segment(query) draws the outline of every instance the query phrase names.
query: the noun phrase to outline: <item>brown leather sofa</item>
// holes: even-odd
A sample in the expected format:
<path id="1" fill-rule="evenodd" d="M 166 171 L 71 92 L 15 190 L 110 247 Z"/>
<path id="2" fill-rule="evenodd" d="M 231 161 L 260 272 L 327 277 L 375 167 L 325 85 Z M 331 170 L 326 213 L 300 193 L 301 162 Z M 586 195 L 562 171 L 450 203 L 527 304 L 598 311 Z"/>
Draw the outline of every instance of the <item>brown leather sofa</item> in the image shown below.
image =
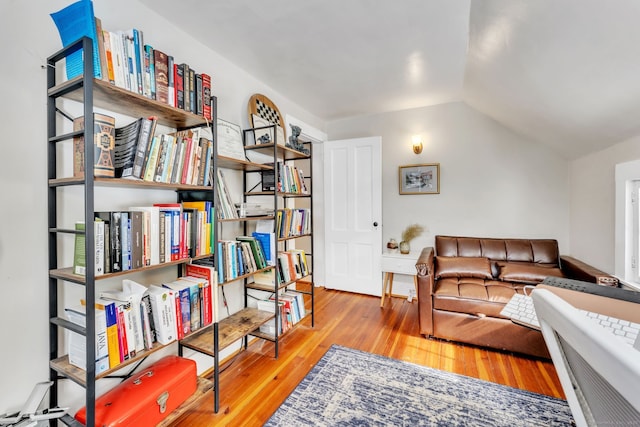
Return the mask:
<path id="1" fill-rule="evenodd" d="M 523 293 L 524 286 L 538 284 L 548 276 L 557 276 L 614 286 L 618 286 L 617 279 L 572 257 L 560 256 L 557 241 L 550 239 L 511 239 L 435 236 L 435 247 L 424 248 L 416 264 L 418 281 L 418 301 L 420 333 L 429 337 L 433 337 L 541 357 L 550 358 L 541 332 L 514 323 L 499 313 L 515 293 Z"/>

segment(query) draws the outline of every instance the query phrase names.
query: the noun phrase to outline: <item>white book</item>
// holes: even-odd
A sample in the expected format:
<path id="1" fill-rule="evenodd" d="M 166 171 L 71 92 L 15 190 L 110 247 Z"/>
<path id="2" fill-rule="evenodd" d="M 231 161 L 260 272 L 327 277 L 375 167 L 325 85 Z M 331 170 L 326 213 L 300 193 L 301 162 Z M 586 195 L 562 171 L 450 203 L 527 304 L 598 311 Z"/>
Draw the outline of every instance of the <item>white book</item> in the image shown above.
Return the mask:
<path id="1" fill-rule="evenodd" d="M 160 213 L 160 208 L 156 206 L 140 206 L 128 208 L 132 211 L 142 211 L 149 214 L 145 216 L 145 224 L 148 224 L 148 233 L 145 232 L 145 239 L 148 239 L 150 255 L 150 265 L 156 265 L 160 263 L 160 219 L 159 221 Z"/>
<path id="2" fill-rule="evenodd" d="M 96 306 L 95 311 L 95 342 L 96 348 L 95 352 L 96 358 L 96 374 L 102 373 L 109 369 L 109 365 L 106 324 L 106 315 L 103 309 Z M 69 330 L 68 339 L 68 355 L 70 364 L 86 371 L 86 337 Z M 86 306 L 79 305 L 65 309 L 65 313 L 68 320 L 82 327 L 86 327 Z"/>
<path id="3" fill-rule="evenodd" d="M 152 309 L 154 323 L 156 330 L 157 341 L 162 344 L 168 344 L 176 340 L 177 334 L 175 302 L 175 291 L 154 285 L 150 285 L 147 291 L 150 298 Z"/>
<path id="4" fill-rule="evenodd" d="M 104 221 L 100 219 L 96 219 L 94 222 L 94 258 L 95 262 L 94 267 L 94 272 L 95 276 L 104 275 L 105 257 L 105 225 Z"/>

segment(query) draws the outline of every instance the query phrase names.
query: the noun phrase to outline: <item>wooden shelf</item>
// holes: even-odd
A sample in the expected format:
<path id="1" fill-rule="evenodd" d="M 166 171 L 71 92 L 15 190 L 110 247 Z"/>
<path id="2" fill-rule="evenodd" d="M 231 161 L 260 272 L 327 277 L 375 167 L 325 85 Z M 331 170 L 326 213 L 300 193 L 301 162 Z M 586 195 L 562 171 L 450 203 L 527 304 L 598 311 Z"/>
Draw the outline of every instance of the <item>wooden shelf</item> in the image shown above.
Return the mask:
<path id="1" fill-rule="evenodd" d="M 280 283 L 276 289 L 271 285 L 265 285 L 261 284 L 251 283 L 246 284 L 246 288 L 253 289 L 268 292 L 274 292 L 292 285 L 300 281 L 304 281 L 312 276 L 310 274 L 297 279 L 282 283 Z"/>
<path id="2" fill-rule="evenodd" d="M 95 106 L 111 111 L 115 111 L 135 117 L 142 117 L 157 116 L 159 124 L 171 127 L 182 128 L 208 125 L 204 117 L 168 105 L 116 86 L 102 80 L 93 79 L 93 102 Z M 82 75 L 61 83 L 48 90 L 48 94 L 63 93 L 65 97 L 83 103 L 83 92 L 82 87 L 68 91 L 65 89 L 78 85 L 79 81 L 83 79 Z"/>
<path id="3" fill-rule="evenodd" d="M 186 258 L 178 260 L 149 266 L 136 269 L 122 271 L 95 276 L 95 280 L 101 280 L 133 273 L 138 272 L 154 270 L 162 268 L 190 263 L 195 260 L 210 258 L 213 254 L 207 254 L 191 258 Z M 57 279 L 64 280 L 76 283 L 85 283 L 85 276 L 74 274 L 72 267 L 66 267 L 64 268 L 55 269 L 49 271 L 49 277 Z"/>
<path id="4" fill-rule="evenodd" d="M 274 170 L 273 165 L 263 164 L 251 162 L 247 160 L 241 160 L 233 158 L 222 156 L 218 156 L 217 161 L 217 166 L 221 168 L 238 170 L 251 171 L 270 171 Z"/>
<path id="5" fill-rule="evenodd" d="M 224 219 L 220 219 L 217 221 L 222 222 L 243 222 L 250 221 L 267 220 L 271 220 L 275 219 L 275 216 L 246 216 L 248 217 L 234 218 Z"/>
<path id="6" fill-rule="evenodd" d="M 303 234 L 299 235 L 283 237 L 278 237 L 277 241 L 283 241 L 295 239 L 305 237 L 311 237 L 311 234 Z"/>
<path id="7" fill-rule="evenodd" d="M 218 322 L 219 347 L 219 351 L 225 348 L 248 335 L 252 332 L 271 319 L 275 318 L 275 314 L 253 308 L 245 308 Z M 198 332 L 180 341 L 182 346 L 208 355 L 213 357 L 217 356 L 214 351 L 212 324 Z"/>
<path id="8" fill-rule="evenodd" d="M 311 158 L 310 154 L 306 154 L 279 144 L 278 144 L 276 148 L 278 154 L 282 156 L 284 160 L 306 159 Z M 253 150 L 261 152 L 266 152 L 272 156 L 274 148 L 274 143 L 265 143 L 267 144 L 248 145 L 244 147 L 247 152 L 247 150 L 251 151 Z"/>
<path id="9" fill-rule="evenodd" d="M 99 178 L 95 177 L 94 182 L 95 186 L 108 187 L 116 187 L 120 188 L 124 187 L 146 189 L 160 189 L 182 191 L 211 191 L 213 187 L 172 183 L 165 183 L 153 182 L 136 179 L 112 178 Z M 84 178 L 69 177 L 64 178 L 49 179 L 49 186 L 53 187 L 77 185 L 84 185 Z"/>
<path id="10" fill-rule="evenodd" d="M 82 369 L 70 364 L 67 354 L 63 356 L 50 361 L 50 368 L 80 385 L 84 387 L 86 386 L 86 371 Z M 156 343 L 152 349 L 139 352 L 136 356 L 121 363 L 114 368 L 108 370 L 96 376 L 96 379 L 104 378 L 125 367 L 134 364 L 144 358 L 172 344 L 172 343 L 164 345 Z"/>

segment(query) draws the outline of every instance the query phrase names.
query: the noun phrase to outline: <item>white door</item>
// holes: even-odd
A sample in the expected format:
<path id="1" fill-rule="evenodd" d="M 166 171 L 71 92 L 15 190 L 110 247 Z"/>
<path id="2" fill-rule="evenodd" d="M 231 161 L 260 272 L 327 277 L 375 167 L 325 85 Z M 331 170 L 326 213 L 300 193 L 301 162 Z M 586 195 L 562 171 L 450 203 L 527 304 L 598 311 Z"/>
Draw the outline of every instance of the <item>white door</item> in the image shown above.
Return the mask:
<path id="1" fill-rule="evenodd" d="M 379 296 L 381 295 L 381 169 L 381 136 L 345 140 L 329 141 L 324 144 L 325 256 L 325 288 L 334 289 Z"/>

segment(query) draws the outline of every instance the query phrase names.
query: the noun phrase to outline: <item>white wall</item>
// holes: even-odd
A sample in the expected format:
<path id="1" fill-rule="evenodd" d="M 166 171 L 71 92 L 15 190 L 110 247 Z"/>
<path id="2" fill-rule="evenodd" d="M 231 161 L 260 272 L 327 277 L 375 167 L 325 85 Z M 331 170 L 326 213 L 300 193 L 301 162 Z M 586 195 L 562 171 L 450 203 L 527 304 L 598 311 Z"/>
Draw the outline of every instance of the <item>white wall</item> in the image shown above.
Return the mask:
<path id="1" fill-rule="evenodd" d="M 570 162 L 569 168 L 571 201 L 570 208 L 570 244 L 575 256 L 611 274 L 615 271 L 615 243 L 621 236 L 615 236 L 615 164 L 640 159 L 640 135 L 625 141 L 617 144 L 607 149 L 591 154 Z"/>
<path id="2" fill-rule="evenodd" d="M 22 0 L 0 2 L 0 43 L 4 62 L 0 70 L 0 91 L 4 102 L 0 103 L 0 123 L 4 132 L 0 173 L 1 202 L 4 208 L 0 210 L 0 289 L 5 297 L 0 299 L 0 413 L 17 410 L 36 382 L 48 379 L 47 265 L 46 178 L 46 75 L 43 67 L 47 57 L 62 47 L 57 31 L 48 14 L 69 5 L 73 0 Z M 196 71 L 206 71 L 213 76 L 213 93 L 218 96 L 219 116 L 247 128 L 247 102 L 252 93 L 264 93 L 276 103 L 283 114 L 290 113 L 321 130 L 322 122 L 289 99 L 273 90 L 194 40 L 177 27 L 138 2 L 130 0 L 94 0 L 95 12 L 107 30 L 125 30 L 135 27 L 143 30 L 146 42 L 174 56 L 176 61 L 189 63 Z M 227 291 L 232 311 L 243 303 L 238 287 L 230 287 Z M 115 190 L 105 196 L 105 200 L 119 200 L 120 194 Z"/>
<path id="3" fill-rule="evenodd" d="M 569 198 L 567 163 L 559 154 L 517 135 L 463 103 L 452 103 L 435 106 L 336 121 L 326 124 L 329 140 L 378 135 L 382 136 L 383 180 L 383 243 L 394 237 L 398 242 L 402 231 L 408 224 L 421 223 L 428 231 L 411 243 L 413 249 L 432 245 L 436 234 L 444 234 L 491 237 L 556 238 L 563 254 L 569 251 Z M 440 195 L 398 195 L 398 166 L 420 163 L 440 163 L 441 178 Z M 420 155 L 413 154 L 410 137 L 415 134 L 423 135 L 424 149 Z M 411 283 L 408 278 L 400 277 L 393 293 L 406 295 Z"/>

